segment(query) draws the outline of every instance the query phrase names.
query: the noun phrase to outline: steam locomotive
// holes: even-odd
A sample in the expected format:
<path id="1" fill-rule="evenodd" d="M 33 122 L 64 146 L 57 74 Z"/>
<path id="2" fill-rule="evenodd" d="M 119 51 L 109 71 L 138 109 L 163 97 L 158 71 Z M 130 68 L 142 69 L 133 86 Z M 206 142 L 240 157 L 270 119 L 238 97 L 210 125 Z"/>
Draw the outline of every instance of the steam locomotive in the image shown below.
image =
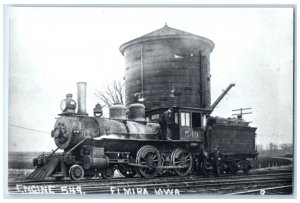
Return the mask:
<path id="1" fill-rule="evenodd" d="M 37 169 L 26 178 L 38 180 L 50 178 L 70 178 L 74 181 L 89 177 L 101 176 L 103 178 L 109 179 L 113 177 L 116 169 L 124 177 L 133 177 L 137 175 L 141 177 L 150 178 L 160 175 L 171 175 L 186 176 L 194 172 L 205 174 L 215 170 L 212 159 L 215 147 L 219 149 L 220 155 L 218 165 L 218 171 L 226 173 L 235 173 L 239 170 L 247 172 L 251 169 L 250 158 L 254 158 L 258 155 L 255 149 L 255 135 L 256 128 L 250 127 L 249 123 L 240 118 L 225 119 L 216 117 L 209 117 L 212 111 L 234 84 L 230 85 L 220 96 L 210 108 L 190 108 L 174 105 L 172 113 L 172 122 L 169 126 L 173 137 L 169 140 L 164 139 L 160 125 L 158 121 L 161 114 L 167 110 L 163 107 L 146 111 L 144 105 L 140 103 L 135 103 L 126 108 L 118 103 L 109 108 L 110 117 L 105 119 L 102 115 L 102 108 L 98 103 L 94 109 L 94 116 L 89 116 L 86 112 L 86 83 L 81 82 L 77 84 L 77 103 L 72 98 L 72 94 L 67 94 L 66 99 L 62 100 L 60 106 L 62 111 L 59 115 L 51 135 L 58 148 L 47 154 L 42 154 L 33 160 L 33 164 Z M 58 154 L 58 149 L 64 150 Z"/>

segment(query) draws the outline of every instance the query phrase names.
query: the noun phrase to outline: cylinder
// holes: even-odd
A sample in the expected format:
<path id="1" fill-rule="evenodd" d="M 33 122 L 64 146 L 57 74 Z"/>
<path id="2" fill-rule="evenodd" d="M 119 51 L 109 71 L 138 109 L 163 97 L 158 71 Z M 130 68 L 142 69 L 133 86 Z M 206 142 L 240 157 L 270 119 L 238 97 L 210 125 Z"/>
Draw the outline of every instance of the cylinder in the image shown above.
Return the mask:
<path id="1" fill-rule="evenodd" d="M 77 93 L 78 103 L 78 107 L 77 114 L 84 115 L 88 114 L 86 112 L 86 89 L 87 83 L 85 82 L 78 82 L 77 85 Z"/>
<path id="2" fill-rule="evenodd" d="M 93 157 L 89 155 L 85 155 L 84 157 L 83 155 L 83 166 L 85 170 L 87 170 L 92 168 L 93 169 L 99 169 L 108 167 L 109 161 L 108 159 L 104 154 L 103 157 Z"/>
<path id="3" fill-rule="evenodd" d="M 173 106 L 181 106 L 197 108 L 204 108 L 211 105 L 210 86 L 210 54 L 214 47 L 214 43 L 209 39 L 179 30 L 167 26 L 121 45 L 120 50 L 125 59 L 125 87 L 126 105 L 128 106 L 136 101 L 135 96 L 138 93 L 143 99 L 146 109 L 152 109 Z"/>

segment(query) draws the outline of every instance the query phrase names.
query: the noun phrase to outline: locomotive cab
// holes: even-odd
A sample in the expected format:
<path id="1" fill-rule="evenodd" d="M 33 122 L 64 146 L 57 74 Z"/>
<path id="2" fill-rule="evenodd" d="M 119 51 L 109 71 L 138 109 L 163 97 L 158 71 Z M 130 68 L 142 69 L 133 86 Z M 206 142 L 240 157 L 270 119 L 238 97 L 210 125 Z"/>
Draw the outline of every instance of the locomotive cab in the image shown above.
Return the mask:
<path id="1" fill-rule="evenodd" d="M 171 118 L 171 124 L 169 124 L 171 131 L 173 140 L 180 140 L 193 141 L 191 140 L 199 141 L 203 140 L 204 136 L 204 132 L 206 125 L 206 116 L 208 112 L 206 109 L 197 108 L 179 107 L 173 107 Z M 146 111 L 146 120 L 153 122 L 159 122 L 160 117 L 164 112 L 168 110 L 168 108 L 162 108 L 158 109 L 150 110 Z"/>

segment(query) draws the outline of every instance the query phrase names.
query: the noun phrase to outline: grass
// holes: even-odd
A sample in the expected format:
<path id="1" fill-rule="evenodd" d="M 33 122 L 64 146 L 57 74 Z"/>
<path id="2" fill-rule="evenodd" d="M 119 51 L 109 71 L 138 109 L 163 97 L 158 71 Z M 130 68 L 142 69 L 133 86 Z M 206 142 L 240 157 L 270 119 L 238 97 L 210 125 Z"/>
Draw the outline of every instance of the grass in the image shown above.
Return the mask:
<path id="1" fill-rule="evenodd" d="M 40 156 L 41 152 L 10 152 L 8 155 L 8 168 L 11 169 L 34 169 L 33 164 L 33 158 L 36 158 L 39 154 Z"/>
<path id="2" fill-rule="evenodd" d="M 8 172 L 8 178 L 9 182 L 15 181 L 18 180 L 24 180 L 26 176 L 27 177 L 31 172 L 32 174 L 33 170 L 27 169 L 9 169 Z"/>
<path id="3" fill-rule="evenodd" d="M 257 159 L 257 160 L 252 161 L 253 167 L 254 169 L 261 168 L 265 168 L 275 166 L 279 166 L 288 165 L 293 163 L 293 161 L 289 160 L 289 159 L 273 157 L 260 157 L 260 155 Z"/>
<path id="4" fill-rule="evenodd" d="M 9 182 L 17 180 L 22 180 L 27 176 L 35 169 L 33 165 L 33 158 L 35 158 L 39 155 L 43 153 L 41 152 L 9 152 L 8 157 L 8 178 Z"/>

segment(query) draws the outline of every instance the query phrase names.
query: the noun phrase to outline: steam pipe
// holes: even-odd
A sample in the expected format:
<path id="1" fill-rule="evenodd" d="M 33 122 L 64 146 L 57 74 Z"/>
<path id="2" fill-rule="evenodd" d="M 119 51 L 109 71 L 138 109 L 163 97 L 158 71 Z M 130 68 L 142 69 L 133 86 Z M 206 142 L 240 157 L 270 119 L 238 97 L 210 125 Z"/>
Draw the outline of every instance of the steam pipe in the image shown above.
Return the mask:
<path id="1" fill-rule="evenodd" d="M 212 112 L 219 103 L 223 98 L 229 91 L 233 86 L 235 86 L 234 82 L 233 84 L 232 82 L 223 92 L 217 99 L 209 109 L 211 114 Z"/>
<path id="2" fill-rule="evenodd" d="M 200 96 L 200 108 L 203 108 L 203 95 L 204 97 L 203 90 L 203 85 L 202 80 L 203 82 L 202 76 L 203 78 L 202 63 L 202 57 L 201 59 L 202 55 L 202 53 L 203 52 L 199 51 L 199 62 L 200 68 L 199 66 L 200 74 L 200 93 L 201 91 Z"/>
<path id="3" fill-rule="evenodd" d="M 78 104 L 78 108 L 77 113 L 81 115 L 85 115 L 87 114 L 86 111 L 86 89 L 87 83 L 85 82 L 77 82 L 77 92 Z"/>

